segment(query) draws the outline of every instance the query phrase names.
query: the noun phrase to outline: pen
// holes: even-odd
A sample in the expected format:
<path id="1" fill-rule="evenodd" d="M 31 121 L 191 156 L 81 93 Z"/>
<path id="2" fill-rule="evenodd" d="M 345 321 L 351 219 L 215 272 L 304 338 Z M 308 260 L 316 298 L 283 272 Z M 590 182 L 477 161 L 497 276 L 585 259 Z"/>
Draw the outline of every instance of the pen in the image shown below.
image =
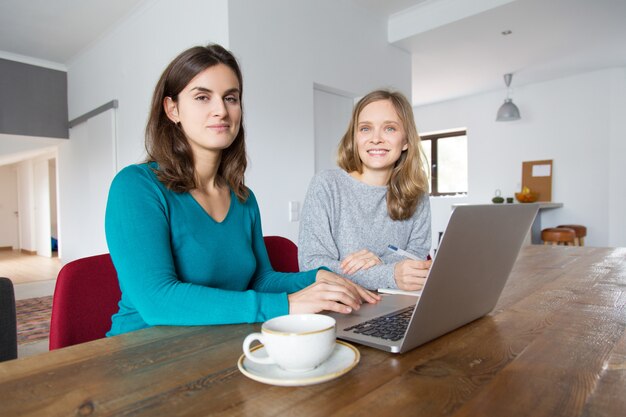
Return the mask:
<path id="1" fill-rule="evenodd" d="M 398 254 L 413 260 L 422 261 L 418 257 L 404 250 L 400 249 L 395 246 L 389 244 L 387 248 L 391 251 L 398 253 Z"/>

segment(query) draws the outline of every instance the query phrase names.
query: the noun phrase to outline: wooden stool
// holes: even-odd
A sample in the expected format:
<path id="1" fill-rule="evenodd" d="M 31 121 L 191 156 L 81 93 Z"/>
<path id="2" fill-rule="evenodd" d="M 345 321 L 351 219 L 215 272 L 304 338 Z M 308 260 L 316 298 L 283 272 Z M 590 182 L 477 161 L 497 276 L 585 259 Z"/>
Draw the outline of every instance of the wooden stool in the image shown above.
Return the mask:
<path id="1" fill-rule="evenodd" d="M 549 228 L 543 229 L 541 233 L 541 238 L 546 246 L 550 241 L 552 245 L 557 245 L 561 244 L 568 245 L 575 245 L 576 234 L 573 229 L 561 227 L 555 228 Z"/>
<path id="2" fill-rule="evenodd" d="M 560 225 L 557 227 L 562 228 L 569 228 L 574 230 L 576 235 L 575 241 L 575 245 L 578 246 L 584 246 L 584 238 L 586 235 L 586 231 L 587 231 L 586 227 L 582 225 L 577 225 L 572 224 L 568 225 Z"/>

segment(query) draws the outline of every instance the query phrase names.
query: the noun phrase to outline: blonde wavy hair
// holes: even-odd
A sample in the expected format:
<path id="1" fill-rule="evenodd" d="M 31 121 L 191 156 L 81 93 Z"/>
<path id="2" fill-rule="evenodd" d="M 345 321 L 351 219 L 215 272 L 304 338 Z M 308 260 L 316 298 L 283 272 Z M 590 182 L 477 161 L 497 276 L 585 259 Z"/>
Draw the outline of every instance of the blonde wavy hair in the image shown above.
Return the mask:
<path id="1" fill-rule="evenodd" d="M 348 173 L 353 172 L 363 173 L 363 165 L 358 153 L 356 142 L 356 135 L 359 115 L 368 104 L 383 100 L 389 100 L 392 104 L 402 123 L 406 136 L 408 147 L 396 162 L 393 169 L 388 183 L 387 202 L 387 211 L 392 220 L 407 220 L 414 214 L 420 195 L 429 193 L 428 178 L 425 157 L 415 123 L 411 105 L 404 95 L 398 92 L 386 90 L 376 90 L 361 98 L 354 108 L 349 125 L 339 144 L 337 164 Z"/>

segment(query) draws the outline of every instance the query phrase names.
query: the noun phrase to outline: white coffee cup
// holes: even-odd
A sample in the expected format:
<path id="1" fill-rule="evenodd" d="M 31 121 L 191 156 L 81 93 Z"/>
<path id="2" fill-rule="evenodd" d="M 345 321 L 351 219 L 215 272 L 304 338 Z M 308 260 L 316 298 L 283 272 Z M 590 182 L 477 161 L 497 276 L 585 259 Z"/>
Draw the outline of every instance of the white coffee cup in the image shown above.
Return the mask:
<path id="1" fill-rule="evenodd" d="M 334 350 L 336 337 L 335 319 L 324 315 L 316 314 L 295 314 L 276 317 L 266 322 L 262 326 L 261 333 L 253 333 L 247 336 L 243 343 L 244 354 L 249 360 L 261 364 L 275 364 L 286 371 L 301 372 L 312 370 L 324 362 Z M 250 349 L 250 344 L 256 340 L 260 341 L 264 346 L 268 356 L 264 357 L 253 356 Z"/>

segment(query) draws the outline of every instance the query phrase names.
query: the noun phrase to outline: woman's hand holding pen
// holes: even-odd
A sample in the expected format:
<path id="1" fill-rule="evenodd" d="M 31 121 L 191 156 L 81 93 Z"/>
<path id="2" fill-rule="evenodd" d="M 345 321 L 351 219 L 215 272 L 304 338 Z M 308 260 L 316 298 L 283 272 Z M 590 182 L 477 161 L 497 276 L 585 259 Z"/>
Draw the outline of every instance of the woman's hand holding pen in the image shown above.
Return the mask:
<path id="1" fill-rule="evenodd" d="M 432 260 L 422 260 L 406 259 L 397 263 L 394 268 L 394 278 L 399 289 L 409 291 L 416 291 L 422 289 L 426 281 L 430 268 L 432 264 Z"/>
<path id="2" fill-rule="evenodd" d="M 288 295 L 290 314 L 307 313 L 317 313 L 323 311 L 331 311 L 348 314 L 354 310 L 358 310 L 363 301 L 371 303 L 375 303 L 381 300 L 379 296 L 342 277 L 326 270 L 319 270 L 317 274 L 315 283 L 295 293 Z"/>
<path id="3" fill-rule="evenodd" d="M 350 275 L 355 273 L 360 270 L 370 269 L 371 267 L 382 263 L 381 259 L 377 255 L 366 249 L 364 249 L 357 252 L 351 254 L 347 256 L 341 261 L 340 266 L 343 274 Z"/>

